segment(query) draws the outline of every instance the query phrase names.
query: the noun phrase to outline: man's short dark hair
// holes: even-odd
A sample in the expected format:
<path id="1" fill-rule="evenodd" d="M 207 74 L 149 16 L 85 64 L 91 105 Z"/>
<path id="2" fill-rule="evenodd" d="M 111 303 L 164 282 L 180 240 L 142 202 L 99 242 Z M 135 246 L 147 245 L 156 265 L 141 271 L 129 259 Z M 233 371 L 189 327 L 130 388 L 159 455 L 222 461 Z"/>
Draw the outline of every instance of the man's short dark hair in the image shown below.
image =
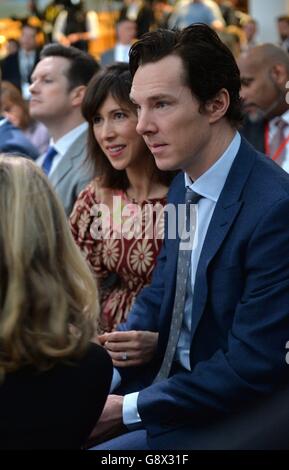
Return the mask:
<path id="1" fill-rule="evenodd" d="M 286 24 L 289 24 L 289 16 L 287 15 L 282 15 L 278 17 L 277 20 L 279 22 L 283 21 L 288 23 Z"/>
<path id="2" fill-rule="evenodd" d="M 242 120 L 240 93 L 241 83 L 239 70 L 233 55 L 227 46 L 222 42 L 218 36 L 209 26 L 202 24 L 194 24 L 180 31 L 176 30 L 160 30 L 144 34 L 141 39 L 132 46 L 130 52 L 130 69 L 133 76 L 140 65 L 156 62 L 169 55 L 174 55 L 181 58 L 185 70 L 184 83 L 190 88 L 192 93 L 199 101 L 201 105 L 201 110 L 206 103 L 214 98 L 221 89 L 225 88 L 228 92 L 230 96 L 230 105 L 225 115 L 232 124 L 238 125 Z"/>
<path id="3" fill-rule="evenodd" d="M 69 83 L 69 91 L 78 86 L 84 85 L 86 86 L 95 73 L 100 69 L 100 67 L 96 60 L 90 55 L 72 46 L 68 47 L 63 46 L 59 44 L 47 44 L 42 50 L 40 56 L 40 60 L 49 57 L 61 57 L 66 59 L 70 62 L 70 66 L 67 71 L 66 75 Z"/>

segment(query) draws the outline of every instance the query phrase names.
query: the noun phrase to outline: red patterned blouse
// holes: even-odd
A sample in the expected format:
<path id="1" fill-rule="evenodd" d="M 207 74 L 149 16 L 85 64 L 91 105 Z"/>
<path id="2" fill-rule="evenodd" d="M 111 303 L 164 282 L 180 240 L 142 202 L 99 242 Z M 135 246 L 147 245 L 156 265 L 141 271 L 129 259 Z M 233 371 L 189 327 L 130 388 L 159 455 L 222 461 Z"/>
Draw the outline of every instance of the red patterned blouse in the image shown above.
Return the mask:
<path id="1" fill-rule="evenodd" d="M 149 284 L 159 251 L 163 241 L 164 217 L 164 207 L 166 203 L 166 198 L 151 199 L 138 203 L 130 199 L 124 191 L 108 189 L 100 189 L 94 179 L 79 195 L 70 218 L 71 229 L 75 239 L 99 284 L 101 303 L 101 331 L 112 331 L 120 322 L 125 321 L 137 295 L 143 287 Z M 113 287 L 105 288 L 102 283 L 111 273 L 117 273 L 117 280 Z"/>

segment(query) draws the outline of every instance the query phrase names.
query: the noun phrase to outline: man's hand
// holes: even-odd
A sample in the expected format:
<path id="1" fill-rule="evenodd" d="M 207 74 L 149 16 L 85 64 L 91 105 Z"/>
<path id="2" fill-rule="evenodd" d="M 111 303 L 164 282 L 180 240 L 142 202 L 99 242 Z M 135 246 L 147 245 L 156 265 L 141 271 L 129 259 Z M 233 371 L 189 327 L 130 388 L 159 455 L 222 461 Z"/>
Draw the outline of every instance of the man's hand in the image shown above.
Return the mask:
<path id="1" fill-rule="evenodd" d="M 123 425 L 122 414 L 123 397 L 116 395 L 109 395 L 102 413 L 95 427 L 91 433 L 86 444 L 86 447 L 90 447 L 95 444 L 103 442 L 121 434 L 128 429 Z"/>
<path id="2" fill-rule="evenodd" d="M 149 331 L 135 331 L 120 331 L 104 334 L 99 336 L 99 341 L 106 348 L 112 359 L 114 367 L 123 367 L 138 366 L 149 362 L 153 357 L 156 351 L 158 339 L 158 333 Z"/>
<path id="3" fill-rule="evenodd" d="M 70 41 L 67 36 L 63 35 L 58 39 L 58 41 L 59 43 L 64 46 L 69 47 L 70 45 Z"/>
<path id="4" fill-rule="evenodd" d="M 81 40 L 81 36 L 80 33 L 72 33 L 68 35 L 67 38 L 69 41 L 70 45 L 80 40 Z"/>

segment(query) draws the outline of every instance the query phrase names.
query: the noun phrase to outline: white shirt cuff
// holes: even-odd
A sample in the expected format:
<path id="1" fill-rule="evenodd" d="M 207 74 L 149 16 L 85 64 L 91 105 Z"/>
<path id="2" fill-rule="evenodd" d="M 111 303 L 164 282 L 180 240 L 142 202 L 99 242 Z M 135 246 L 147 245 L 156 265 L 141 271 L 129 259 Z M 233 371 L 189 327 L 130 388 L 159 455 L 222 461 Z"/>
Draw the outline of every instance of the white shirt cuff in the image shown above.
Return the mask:
<path id="1" fill-rule="evenodd" d="M 124 423 L 130 430 L 135 429 L 141 428 L 141 420 L 137 407 L 137 401 L 139 393 L 140 392 L 133 392 L 135 393 L 131 393 L 124 396 L 123 405 L 123 421 Z"/>

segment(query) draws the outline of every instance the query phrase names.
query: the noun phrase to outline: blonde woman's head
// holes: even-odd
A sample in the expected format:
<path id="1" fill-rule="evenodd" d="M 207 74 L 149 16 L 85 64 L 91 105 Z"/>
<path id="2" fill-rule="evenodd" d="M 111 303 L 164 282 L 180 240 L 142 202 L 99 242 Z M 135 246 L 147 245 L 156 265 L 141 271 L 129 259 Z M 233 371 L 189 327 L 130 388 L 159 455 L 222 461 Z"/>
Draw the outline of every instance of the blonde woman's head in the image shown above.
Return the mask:
<path id="1" fill-rule="evenodd" d="M 48 181 L 39 168 L 28 159 L 6 155 L 0 155 L 0 334 L 0 372 L 4 373 L 29 364 L 41 369 L 49 368 L 58 360 L 76 357 L 82 354 L 95 331 L 99 310 L 98 300 L 95 283 L 71 235 L 63 209 Z"/>

